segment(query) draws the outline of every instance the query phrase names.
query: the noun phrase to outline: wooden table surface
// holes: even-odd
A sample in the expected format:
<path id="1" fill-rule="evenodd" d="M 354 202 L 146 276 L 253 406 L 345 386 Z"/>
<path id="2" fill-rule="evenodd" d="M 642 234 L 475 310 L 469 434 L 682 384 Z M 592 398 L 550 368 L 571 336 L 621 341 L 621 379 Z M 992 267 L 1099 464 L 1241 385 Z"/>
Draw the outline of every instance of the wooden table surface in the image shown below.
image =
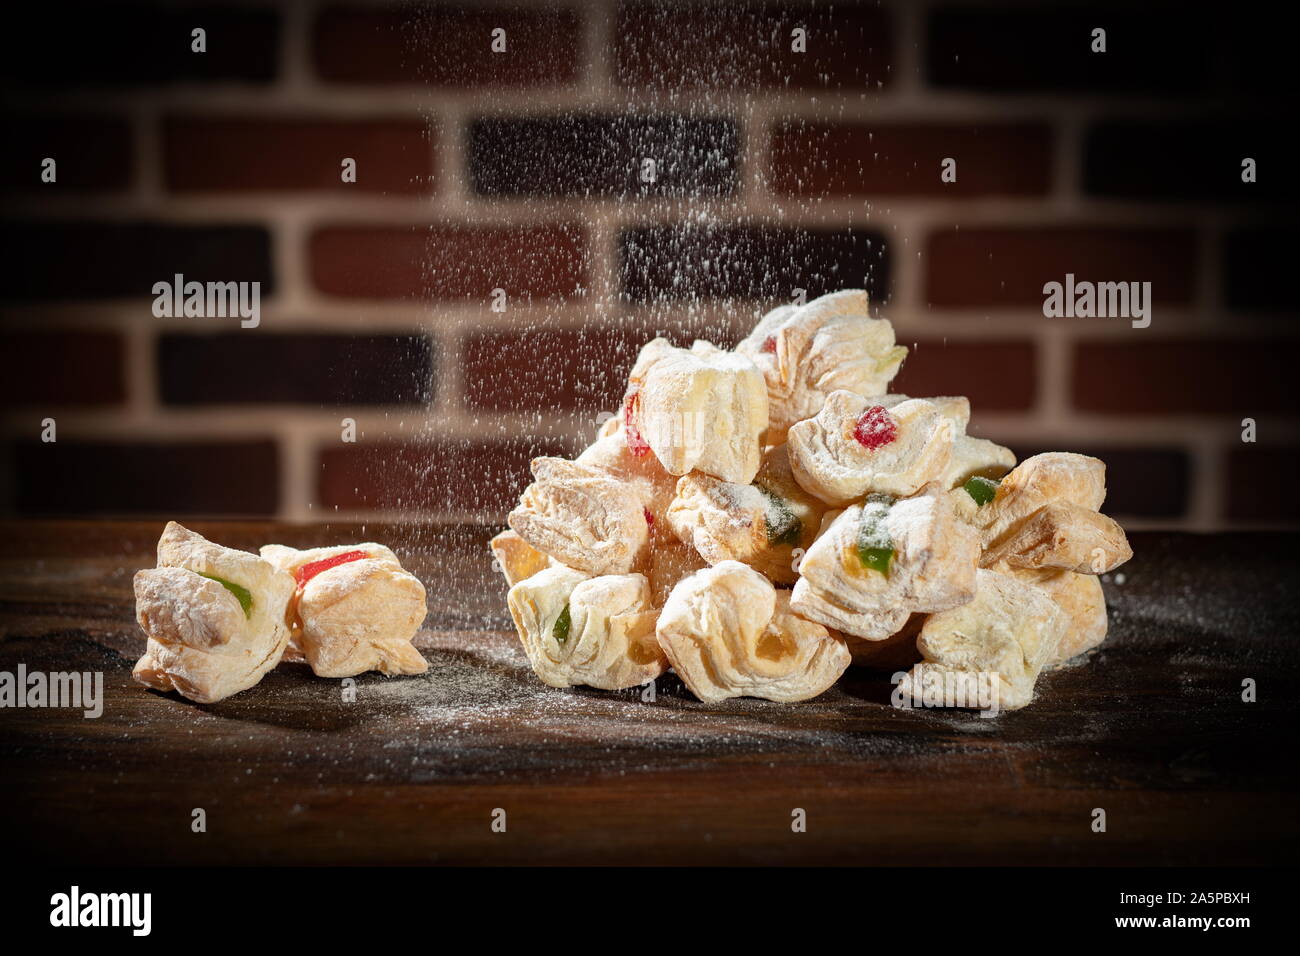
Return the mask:
<path id="1" fill-rule="evenodd" d="M 1088 663 L 1046 675 L 1033 706 L 991 721 L 966 712 L 891 709 L 889 677 L 855 668 L 818 700 L 789 706 L 753 700 L 703 706 L 669 675 L 649 703 L 637 692 L 555 691 L 534 679 L 504 612 L 504 588 L 491 569 L 482 528 L 197 522 L 195 529 L 227 545 L 251 549 L 270 540 L 302 546 L 370 539 L 392 544 L 429 588 L 430 617 L 418 641 L 431 669 L 415 678 L 359 677 L 355 702 L 344 702 L 340 682 L 316 678 L 302 665 L 282 665 L 253 689 L 210 707 L 147 690 L 129 678 L 144 641 L 134 622 L 131 582 L 135 569 L 151 565 L 161 522 L 0 523 L 0 670 L 103 671 L 106 703 L 98 720 L 67 709 L 0 709 L 0 832 L 10 854 L 67 863 L 419 863 L 1244 864 L 1292 862 L 1299 847 L 1295 734 L 1300 670 L 1296 535 L 1133 535 L 1135 558 L 1105 585 L 1112 616 L 1111 638 Z M 1245 678 L 1257 681 L 1257 703 L 1240 698 Z M 1106 810 L 1106 832 L 1092 831 L 1093 808 Z M 192 832 L 193 809 L 206 812 L 207 832 Z M 806 811 L 807 832 L 791 831 L 795 808 Z M 497 809 L 505 810 L 506 832 L 491 827 Z"/>

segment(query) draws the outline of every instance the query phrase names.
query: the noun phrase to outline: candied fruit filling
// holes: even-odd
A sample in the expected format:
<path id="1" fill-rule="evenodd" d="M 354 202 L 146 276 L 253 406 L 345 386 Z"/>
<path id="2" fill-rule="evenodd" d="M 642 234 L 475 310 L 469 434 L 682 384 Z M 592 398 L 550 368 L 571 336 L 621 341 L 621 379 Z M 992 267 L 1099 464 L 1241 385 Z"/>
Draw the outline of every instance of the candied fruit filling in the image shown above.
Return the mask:
<path id="1" fill-rule="evenodd" d="M 250 591 L 242 586 L 217 576 L 200 572 L 196 572 L 202 576 L 214 581 L 221 585 L 237 599 L 246 617 L 250 617 L 253 600 Z"/>
<path id="2" fill-rule="evenodd" d="M 853 438 L 867 450 L 873 451 L 885 446 L 896 440 L 898 431 L 897 420 L 882 406 L 876 405 L 869 408 L 860 416 L 853 430 Z"/>
<path id="3" fill-rule="evenodd" d="M 992 501 L 996 494 L 999 481 L 981 476 L 972 476 L 962 486 L 979 507 Z"/>
<path id="4" fill-rule="evenodd" d="M 552 634 L 557 643 L 562 646 L 567 642 L 571 627 L 571 615 L 569 605 L 566 604 L 554 623 L 552 630 Z"/>
<path id="5" fill-rule="evenodd" d="M 639 431 L 637 411 L 639 407 L 639 392 L 633 391 L 626 396 L 624 403 L 624 430 L 626 443 L 629 450 L 635 457 L 642 457 L 650 451 L 650 447 Z"/>
<path id="6" fill-rule="evenodd" d="M 863 504 L 853 553 L 860 569 L 873 570 L 888 575 L 895 553 L 891 536 L 884 522 L 895 500 L 887 495 L 874 494 L 869 496 Z"/>
<path id="7" fill-rule="evenodd" d="M 793 544 L 797 542 L 802 532 L 802 521 L 793 511 L 786 500 L 762 485 L 755 483 L 754 487 L 760 491 L 766 500 L 765 522 L 768 545 L 773 547 Z"/>
<path id="8" fill-rule="evenodd" d="M 310 580 L 319 574 L 332 568 L 368 557 L 366 553 L 360 550 L 353 550 L 303 565 L 295 571 L 294 576 L 298 590 L 302 590 Z"/>

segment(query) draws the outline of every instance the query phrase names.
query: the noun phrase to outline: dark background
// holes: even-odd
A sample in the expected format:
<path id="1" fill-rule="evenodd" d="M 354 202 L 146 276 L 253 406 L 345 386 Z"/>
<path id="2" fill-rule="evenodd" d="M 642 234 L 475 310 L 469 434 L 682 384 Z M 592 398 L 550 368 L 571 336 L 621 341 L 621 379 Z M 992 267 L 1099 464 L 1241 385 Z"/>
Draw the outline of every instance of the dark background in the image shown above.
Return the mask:
<path id="1" fill-rule="evenodd" d="M 13 515 L 253 515 L 297 520 L 375 515 L 499 521 L 536 453 L 578 451 L 618 397 L 636 348 L 655 332 L 730 342 L 796 286 L 817 293 L 863 283 L 913 352 L 895 385 L 900 392 L 971 396 L 974 431 L 1028 453 L 1052 448 L 1099 453 L 1111 466 L 1108 510 L 1132 528 L 1294 527 L 1300 519 L 1295 484 L 1293 173 L 1282 147 L 1294 118 L 1296 75 L 1276 7 L 1049 3 L 689 4 L 604 3 L 441 5 L 288 1 L 238 4 L 49 4 L 14 12 L 0 40 L 5 146 L 0 153 L 0 397 L 0 511 Z M 262 282 L 262 325 L 245 331 L 232 319 L 154 319 L 150 286 L 178 271 L 189 279 Z M 1115 319 L 1044 319 L 1041 286 L 1068 273 L 1096 281 L 1152 281 L 1156 306 L 1150 329 Z M 358 183 L 339 182 L 343 156 L 358 160 Z M 958 183 L 940 183 L 939 162 L 957 158 Z M 57 158 L 58 183 L 39 182 L 43 157 Z M 789 52 L 793 28 L 808 30 L 808 53 Z M 1240 182 L 1244 156 L 1258 160 L 1258 183 Z M 643 157 L 660 164 L 655 184 L 636 176 Z M 207 30 L 207 53 L 189 52 L 193 27 Z M 490 53 L 491 30 L 506 29 L 508 53 Z M 1095 26 L 1107 29 L 1107 53 L 1089 52 Z M 1258 421 L 1258 443 L 1239 440 L 1245 417 Z M 340 441 L 342 418 L 358 422 L 358 442 Z M 56 419 L 58 442 L 40 442 L 42 419 Z M 506 312 L 489 309 L 494 288 L 507 291 Z"/>

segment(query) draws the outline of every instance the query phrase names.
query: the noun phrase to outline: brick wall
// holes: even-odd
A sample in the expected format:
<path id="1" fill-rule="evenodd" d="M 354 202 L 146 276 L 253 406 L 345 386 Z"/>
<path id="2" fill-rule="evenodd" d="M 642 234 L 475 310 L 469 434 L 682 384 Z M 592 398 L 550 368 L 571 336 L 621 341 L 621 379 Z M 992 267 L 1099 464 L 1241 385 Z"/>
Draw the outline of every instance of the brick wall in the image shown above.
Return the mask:
<path id="1" fill-rule="evenodd" d="M 1132 527 L 1295 526 L 1295 406 L 1288 384 L 1298 356 L 1287 201 L 1294 197 L 1281 144 L 1296 91 L 1281 32 L 1247 7 L 1207 19 L 1193 6 L 970 3 L 652 5 L 638 2 L 445 6 L 323 1 L 214 5 L 100 3 L 79 11 L 60 8 L 0 39 L 5 142 L 0 158 L 4 465 L 0 501 L 13 514 L 272 514 L 295 519 L 379 513 L 499 521 L 535 454 L 575 452 L 616 399 L 638 345 L 655 333 L 732 342 L 761 312 L 791 295 L 863 284 L 912 352 L 896 385 L 911 394 L 966 393 L 974 404 L 973 430 L 1026 454 L 1054 447 L 1098 453 L 1110 463 L 1110 510 Z M 1121 319 L 1044 318 L 1042 285 L 1069 272 L 1084 280 L 1152 282 L 1153 323 L 1142 330 Z M 189 279 L 262 282 L 261 325 L 220 318 L 154 318 L 150 287 L 180 272 Z M 192 27 L 207 30 L 208 52 L 189 52 Z M 1241 183 L 1244 156 L 1258 160 L 1258 183 Z M 1088 50 L 1095 26 L 1107 29 L 1107 53 Z M 43 158 L 57 158 L 57 182 L 40 182 Z M 789 51 L 793 29 L 807 30 L 807 53 Z M 1258 442 L 1242 443 L 1242 418 L 1256 419 Z M 940 181 L 943 158 L 957 159 L 957 182 Z M 341 182 L 342 158 L 357 160 L 357 182 Z M 506 29 L 507 53 L 490 51 L 495 28 Z M 40 441 L 44 419 L 55 419 L 57 442 Z M 342 419 L 356 421 L 357 441 L 342 441 Z M 658 164 L 654 182 L 641 179 L 644 158 Z"/>

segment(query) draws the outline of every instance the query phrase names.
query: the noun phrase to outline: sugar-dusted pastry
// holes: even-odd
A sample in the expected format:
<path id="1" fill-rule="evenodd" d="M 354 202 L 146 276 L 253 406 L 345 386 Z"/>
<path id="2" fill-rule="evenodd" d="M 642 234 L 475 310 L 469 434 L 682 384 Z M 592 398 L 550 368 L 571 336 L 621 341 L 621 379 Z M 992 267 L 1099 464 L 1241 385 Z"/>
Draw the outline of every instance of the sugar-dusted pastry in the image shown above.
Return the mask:
<path id="1" fill-rule="evenodd" d="M 1089 511 L 1098 512 L 1105 497 L 1105 464 L 1097 458 L 1079 454 L 1062 452 L 1051 452 L 1032 456 L 1022 462 L 998 482 L 987 484 L 986 503 L 980 506 L 974 520 L 982 530 L 986 548 L 994 546 L 1020 522 L 1048 504 L 1056 502 L 1075 505 Z"/>
<path id="2" fill-rule="evenodd" d="M 1069 625 L 1056 652 L 1048 663 L 1049 668 L 1058 666 L 1104 643 L 1108 628 L 1107 610 L 1102 585 L 1098 576 L 1066 570 L 1031 571 L 999 569 L 1024 582 L 1035 585 L 1048 594 L 1067 615 Z"/>
<path id="3" fill-rule="evenodd" d="M 652 453 L 669 473 L 679 476 L 697 470 L 721 479 L 744 484 L 752 480 L 760 464 L 761 438 L 767 427 L 767 391 L 762 375 L 750 360 L 698 340 L 689 350 L 674 348 L 658 338 L 646 346 L 633 369 L 622 412 L 627 445 L 635 455 Z"/>
<path id="4" fill-rule="evenodd" d="M 1010 450 L 989 440 L 966 435 L 970 417 L 970 402 L 964 396 L 936 396 L 923 399 L 935 405 L 953 427 L 954 441 L 951 456 L 946 470 L 935 479 L 943 488 L 952 488 L 962 484 L 975 475 L 993 479 L 1000 478 L 1015 466 L 1017 460 Z M 893 393 L 878 397 L 876 401 L 888 410 L 911 399 L 909 395 Z"/>
<path id="5" fill-rule="evenodd" d="M 868 398 L 883 394 L 907 355 L 907 348 L 896 345 L 893 328 L 887 320 L 869 318 L 866 291 L 846 290 L 819 297 L 803 306 L 781 306 L 765 315 L 748 337 L 738 344 L 735 351 L 751 359 L 764 375 L 769 399 L 769 429 L 765 441 L 770 444 L 783 443 L 789 427 L 818 413 L 831 392 L 843 389 Z"/>
<path id="6" fill-rule="evenodd" d="M 1057 501 L 1045 505 L 1008 529 L 985 551 L 981 563 L 982 567 L 1036 570 L 1067 570 L 1094 575 L 1108 572 L 1129 559 L 1133 555 L 1123 529 L 1111 518 L 1078 505 Z"/>
<path id="7" fill-rule="evenodd" d="M 603 425 L 596 440 L 575 459 L 577 463 L 596 468 L 624 484 L 629 492 L 636 496 L 652 521 L 662 518 L 674 496 L 678 477 L 667 472 L 652 453 L 637 454 L 630 448 L 622 411 Z"/>
<path id="8" fill-rule="evenodd" d="M 198 703 L 214 703 L 252 686 L 279 663 L 290 637 L 285 611 L 294 590 L 293 577 L 254 554 L 219 546 L 175 522 L 168 522 L 157 545 L 157 567 L 138 571 L 134 580 L 137 620 L 148 638 L 146 650 L 132 672 L 136 680 L 159 691 L 175 691 Z"/>
<path id="9" fill-rule="evenodd" d="M 508 585 L 511 586 L 550 566 L 550 560 L 547 555 L 535 549 L 514 531 L 507 529 L 494 536 L 488 544 L 497 567 L 505 577 Z"/>
<path id="10" fill-rule="evenodd" d="M 655 638 L 656 611 L 652 605 L 649 583 L 643 575 L 635 573 L 592 577 L 565 567 L 551 567 L 513 586 L 508 593 L 508 606 L 531 666 L 542 682 L 555 687 L 582 685 L 611 690 L 637 686 L 659 677 L 669 665 Z"/>
<path id="11" fill-rule="evenodd" d="M 815 537 L 826 506 L 805 492 L 793 478 L 784 444 L 766 449 L 759 472 L 751 484 L 733 484 L 696 472 L 684 476 L 677 482 L 676 495 L 667 513 L 668 523 L 679 538 L 690 545 L 711 565 L 731 558 L 756 568 L 776 583 L 793 583 L 796 579 L 794 549 L 806 550 Z"/>
<path id="12" fill-rule="evenodd" d="M 591 465 L 543 456 L 532 461 L 534 480 L 523 492 L 518 506 L 508 515 L 509 526 L 530 546 L 569 567 L 594 575 L 628 573 L 648 538 L 648 519 L 640 499 L 622 481 Z"/>
<path id="13" fill-rule="evenodd" d="M 678 676 L 700 700 L 712 704 L 732 697 L 749 696 L 784 702 L 802 701 L 817 696 L 830 687 L 847 668 L 851 656 L 843 641 L 819 624 L 804 619 L 791 611 L 788 592 L 777 590 L 762 574 L 737 561 L 725 561 L 683 579 L 674 589 L 660 615 L 656 634 Z"/>
<path id="14" fill-rule="evenodd" d="M 794 425 L 789 431 L 789 459 L 796 481 L 809 493 L 831 505 L 844 506 L 873 492 L 906 498 L 945 474 L 949 464 L 957 428 L 942 406 L 923 399 L 909 399 L 887 408 L 875 401 L 844 390 L 833 392 L 817 416 Z"/>
<path id="15" fill-rule="evenodd" d="M 900 500 L 875 495 L 841 512 L 827 512 L 825 527 L 801 561 L 800 578 L 793 591 L 792 606 L 795 612 L 841 632 L 870 640 L 884 640 L 899 631 L 912 613 L 941 611 L 971 600 L 980 553 L 978 533 L 955 515 L 944 493 L 934 484 L 918 495 Z"/>
<path id="16" fill-rule="evenodd" d="M 974 477 L 985 479 L 999 479 L 1016 466 L 1016 459 L 1011 450 L 990 440 L 971 436 L 961 433 L 956 436 L 948 466 L 938 481 L 944 488 L 958 488 Z"/>
<path id="17" fill-rule="evenodd" d="M 1012 710 L 1029 704 L 1038 675 L 1053 660 L 1069 627 L 1068 616 L 1044 590 L 1002 573 L 981 569 L 977 575 L 974 600 L 928 617 L 916 642 L 924 661 L 914 667 L 899 688 L 904 697 L 920 698 L 919 685 L 926 680 L 947 675 L 988 676 L 997 690 L 997 709 Z"/>
<path id="18" fill-rule="evenodd" d="M 403 569 L 395 554 L 385 546 L 371 542 L 305 550 L 279 545 L 263 545 L 260 555 L 273 566 L 291 575 L 296 587 L 288 608 L 293 644 L 318 677 L 347 678 L 372 670 L 388 675 L 424 673 L 429 665 L 411 642 L 427 615 L 426 592 L 420 580 Z"/>

